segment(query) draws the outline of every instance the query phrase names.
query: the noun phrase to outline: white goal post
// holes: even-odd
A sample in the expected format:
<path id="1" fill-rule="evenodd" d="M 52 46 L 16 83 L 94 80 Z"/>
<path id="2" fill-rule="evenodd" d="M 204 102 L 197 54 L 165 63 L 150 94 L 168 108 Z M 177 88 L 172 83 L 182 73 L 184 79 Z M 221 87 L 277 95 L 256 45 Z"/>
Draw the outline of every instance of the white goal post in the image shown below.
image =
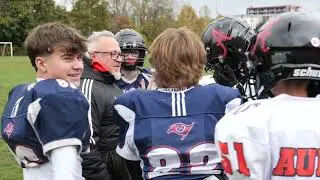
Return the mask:
<path id="1" fill-rule="evenodd" d="M 7 45 L 8 45 L 10 49 L 9 53 L 10 51 L 10 56 L 13 56 L 13 51 L 12 42 L 0 42 L 0 47 L 1 53 L 0 51 L 1 55 L 0 53 L 1 56 L 5 56 L 6 54 L 6 49 Z"/>

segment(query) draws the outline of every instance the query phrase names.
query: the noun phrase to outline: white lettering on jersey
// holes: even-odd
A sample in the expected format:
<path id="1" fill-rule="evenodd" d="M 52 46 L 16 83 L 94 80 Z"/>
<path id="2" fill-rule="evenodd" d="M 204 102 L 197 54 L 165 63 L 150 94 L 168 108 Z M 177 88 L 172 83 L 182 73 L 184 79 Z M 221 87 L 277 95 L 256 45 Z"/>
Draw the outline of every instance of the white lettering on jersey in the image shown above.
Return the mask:
<path id="1" fill-rule="evenodd" d="M 279 159 L 276 166 L 273 170 L 272 172 L 273 176 L 293 177 L 294 176 L 307 177 L 311 177 L 315 174 L 318 178 L 320 174 L 320 167 L 315 164 L 320 164 L 320 149 L 318 148 L 306 148 L 304 147 L 302 148 L 282 147 L 281 146 Z"/>
<path id="2" fill-rule="evenodd" d="M 36 84 L 37 83 L 32 83 L 28 85 L 27 90 L 30 91 Z"/>
<path id="3" fill-rule="evenodd" d="M 320 70 L 312 69 L 310 68 L 312 67 L 308 67 L 307 69 L 304 68 L 294 69 L 293 76 L 296 77 L 320 77 Z"/>
<path id="4" fill-rule="evenodd" d="M 11 112 L 10 118 L 11 117 L 12 118 L 16 116 L 19 108 L 20 103 L 23 98 L 24 97 L 22 97 L 18 99 L 15 104 Z"/>
<path id="5" fill-rule="evenodd" d="M 193 146 L 187 150 L 189 157 L 190 161 L 188 166 L 190 168 L 188 173 L 193 174 L 221 174 L 220 170 L 215 169 L 219 161 L 217 151 L 217 146 L 213 143 L 208 142 L 204 142 Z M 173 147 L 167 146 L 156 146 L 147 152 L 146 156 L 149 160 L 152 171 L 148 173 L 148 178 L 153 178 L 162 175 L 178 174 L 180 172 L 172 171 L 175 168 L 180 168 L 183 162 L 180 158 L 181 153 Z"/>
<path id="6" fill-rule="evenodd" d="M 64 80 L 60 79 L 56 79 L 57 82 L 60 86 L 65 88 L 69 86 L 69 83 Z"/>

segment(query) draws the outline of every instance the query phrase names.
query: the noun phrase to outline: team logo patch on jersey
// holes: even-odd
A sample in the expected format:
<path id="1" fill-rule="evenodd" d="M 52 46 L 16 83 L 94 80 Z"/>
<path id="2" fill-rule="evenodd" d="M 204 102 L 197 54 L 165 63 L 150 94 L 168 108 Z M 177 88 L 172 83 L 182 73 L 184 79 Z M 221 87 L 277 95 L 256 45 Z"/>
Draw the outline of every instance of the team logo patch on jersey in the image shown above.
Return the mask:
<path id="1" fill-rule="evenodd" d="M 4 133 L 6 133 L 8 137 L 9 138 L 12 133 L 14 129 L 14 127 L 13 123 L 9 123 L 9 125 L 8 123 L 4 129 Z"/>
<path id="2" fill-rule="evenodd" d="M 176 123 L 171 125 L 167 131 L 167 134 L 174 133 L 180 136 L 181 136 L 181 140 L 184 140 L 187 135 L 188 135 L 192 128 L 194 124 L 194 122 L 193 122 L 189 125 L 182 123 Z"/>

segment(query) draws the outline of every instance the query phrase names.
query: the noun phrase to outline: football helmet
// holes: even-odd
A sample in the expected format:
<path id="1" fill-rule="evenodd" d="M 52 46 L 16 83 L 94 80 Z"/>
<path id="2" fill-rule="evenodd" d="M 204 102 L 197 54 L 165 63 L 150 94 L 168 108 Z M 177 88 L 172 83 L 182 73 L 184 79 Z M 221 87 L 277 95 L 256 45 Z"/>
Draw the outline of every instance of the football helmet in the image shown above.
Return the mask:
<path id="1" fill-rule="evenodd" d="M 271 88 L 280 80 L 301 79 L 314 80 L 309 82 L 309 91 L 318 91 L 320 76 L 320 20 L 319 15 L 307 13 L 290 12 L 279 15 L 276 17 L 271 19 L 259 29 L 255 39 L 255 42 L 251 48 L 252 61 L 254 65 L 257 77 L 256 82 L 257 91 L 259 96 L 262 97 L 270 93 Z"/>
<path id="2" fill-rule="evenodd" d="M 215 80 L 220 84 L 229 86 L 233 86 L 239 82 L 243 83 L 248 80 L 244 77 L 250 73 L 246 72 L 250 69 L 250 64 L 247 57 L 247 53 L 249 52 L 249 47 L 255 34 L 254 30 L 250 26 L 247 22 L 239 18 L 233 18 L 225 17 L 214 21 L 209 24 L 204 31 L 202 37 L 202 41 L 204 45 L 207 52 L 207 58 L 205 70 L 208 71 L 213 71 Z"/>
<path id="3" fill-rule="evenodd" d="M 144 63 L 144 59 L 146 55 L 147 48 L 146 48 L 144 40 L 140 34 L 134 30 L 132 29 L 127 29 L 127 28 L 121 30 L 115 34 L 115 37 L 119 44 L 122 53 L 133 53 L 138 52 L 138 57 L 133 59 L 131 59 L 125 58 L 121 65 L 123 69 L 131 71 L 135 70 L 138 67 L 142 67 Z"/>

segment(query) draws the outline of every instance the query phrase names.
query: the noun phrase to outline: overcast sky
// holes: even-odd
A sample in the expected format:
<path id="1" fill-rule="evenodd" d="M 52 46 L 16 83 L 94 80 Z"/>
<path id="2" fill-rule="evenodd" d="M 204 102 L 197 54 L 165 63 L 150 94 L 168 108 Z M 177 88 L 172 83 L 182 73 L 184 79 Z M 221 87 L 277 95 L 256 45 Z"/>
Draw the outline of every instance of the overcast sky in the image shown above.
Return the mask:
<path id="1" fill-rule="evenodd" d="M 288 4 L 301 6 L 303 11 L 309 11 L 313 12 L 316 11 L 320 11 L 320 0 L 177 0 L 181 2 L 180 4 L 187 3 L 188 3 L 194 7 L 195 9 L 199 10 L 200 6 L 207 5 L 211 11 L 211 15 L 212 17 L 216 16 L 216 9 L 220 14 L 225 15 L 234 15 L 245 14 L 246 10 L 247 7 L 254 6 L 263 6 L 284 5 L 290 5 Z"/>
<path id="2" fill-rule="evenodd" d="M 204 5 L 208 6 L 211 12 L 211 16 L 214 17 L 216 16 L 216 11 L 221 14 L 226 16 L 231 15 L 236 15 L 245 14 L 246 10 L 247 7 L 254 6 L 261 6 L 284 5 L 297 5 L 301 6 L 303 11 L 319 11 L 320 13 L 320 0 L 176 0 L 177 2 L 176 6 L 177 8 L 181 8 L 184 3 L 190 4 L 192 6 L 198 11 L 199 11 L 200 7 Z M 69 4 L 67 3 L 71 0 L 54 0 L 59 4 Z"/>

